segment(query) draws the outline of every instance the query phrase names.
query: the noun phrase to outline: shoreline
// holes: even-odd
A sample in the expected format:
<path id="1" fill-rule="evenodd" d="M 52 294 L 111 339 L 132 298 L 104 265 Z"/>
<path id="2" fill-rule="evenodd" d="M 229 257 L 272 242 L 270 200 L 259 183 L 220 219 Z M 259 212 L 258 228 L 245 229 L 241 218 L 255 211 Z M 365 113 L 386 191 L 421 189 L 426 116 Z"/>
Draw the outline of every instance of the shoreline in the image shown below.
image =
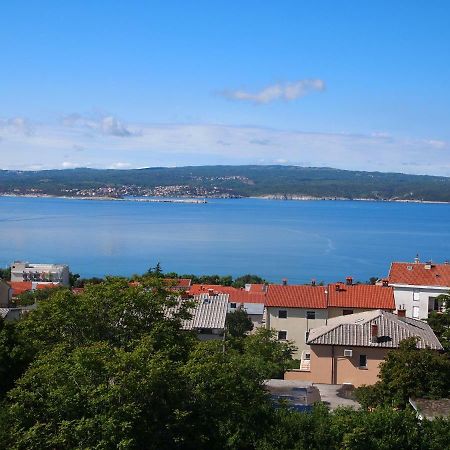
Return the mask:
<path id="1" fill-rule="evenodd" d="M 2 193 L 0 197 L 33 198 L 50 198 L 74 200 L 120 201 L 125 202 L 160 203 L 177 203 L 200 204 L 204 204 L 208 203 L 207 199 L 217 199 L 238 200 L 247 198 L 252 199 L 286 201 L 345 201 L 368 202 L 393 203 L 445 204 L 450 204 L 450 201 L 407 199 L 388 199 L 366 198 L 325 197 L 301 196 L 285 196 L 274 194 L 258 196 L 253 196 L 234 198 L 210 197 L 204 197 L 203 199 L 183 197 L 149 197 L 151 198 L 139 197 L 134 198 L 132 197 L 121 198 L 102 196 L 85 197 L 77 196 L 66 196 L 46 194 L 14 194 Z"/>

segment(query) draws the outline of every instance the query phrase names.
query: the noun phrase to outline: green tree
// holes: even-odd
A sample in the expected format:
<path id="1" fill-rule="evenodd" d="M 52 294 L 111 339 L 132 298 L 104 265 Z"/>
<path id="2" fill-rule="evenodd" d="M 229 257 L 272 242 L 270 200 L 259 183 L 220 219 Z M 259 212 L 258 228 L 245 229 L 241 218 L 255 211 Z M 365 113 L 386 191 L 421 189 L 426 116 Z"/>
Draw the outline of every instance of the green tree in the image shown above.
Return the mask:
<path id="1" fill-rule="evenodd" d="M 450 393 L 450 360 L 447 354 L 441 354 L 433 350 L 425 349 L 417 349 L 415 337 L 401 341 L 399 349 L 390 351 L 380 367 L 379 381 L 374 385 L 361 387 L 356 390 L 357 399 L 365 407 L 384 405 L 404 408 L 408 403 L 410 397 L 425 397 L 434 398 L 447 397 Z"/>
<path id="2" fill-rule="evenodd" d="M 263 284 L 267 282 L 262 278 L 256 275 L 248 274 L 235 278 L 232 284 L 234 287 L 241 288 L 245 287 L 246 284 Z"/>
<path id="3" fill-rule="evenodd" d="M 441 343 L 445 350 L 445 351 L 450 352 L 450 294 L 443 294 L 437 297 L 437 301 L 442 303 L 443 307 L 443 311 L 441 312 L 432 311 L 429 315 L 427 322 L 431 327 Z"/>
<path id="4" fill-rule="evenodd" d="M 241 338 L 245 336 L 249 332 L 253 330 L 253 324 L 251 319 L 248 315 L 245 309 L 239 308 L 232 312 L 228 312 L 226 319 L 226 328 L 227 336 L 235 338 Z"/>
<path id="5" fill-rule="evenodd" d="M 11 277 L 11 267 L 7 267 L 9 268 L 0 268 L 0 279 L 7 280 L 5 281 L 10 281 Z"/>

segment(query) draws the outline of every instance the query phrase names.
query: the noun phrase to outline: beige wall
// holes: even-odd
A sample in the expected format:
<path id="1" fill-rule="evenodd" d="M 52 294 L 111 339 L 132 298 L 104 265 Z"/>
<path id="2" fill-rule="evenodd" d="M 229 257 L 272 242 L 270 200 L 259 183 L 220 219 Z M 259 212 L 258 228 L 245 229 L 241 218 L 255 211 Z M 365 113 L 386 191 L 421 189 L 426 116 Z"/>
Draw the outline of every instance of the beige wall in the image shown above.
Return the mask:
<path id="1" fill-rule="evenodd" d="M 267 328 L 276 330 L 277 331 L 287 331 L 287 339 L 295 342 L 295 344 L 298 348 L 298 350 L 294 356 L 296 358 L 300 358 L 302 351 L 310 348 L 305 341 L 305 333 L 309 330 L 326 324 L 327 314 L 327 309 L 319 309 L 289 308 L 267 307 L 267 319 L 266 324 Z M 287 318 L 283 319 L 278 317 L 278 310 L 287 310 Z M 314 320 L 306 318 L 307 311 L 315 311 L 316 318 Z"/>
<path id="2" fill-rule="evenodd" d="M 10 294 L 11 290 L 9 285 L 7 283 L 0 279 L 0 307 L 7 307 L 9 306 L 10 298 Z"/>
<path id="3" fill-rule="evenodd" d="M 384 360 L 389 349 L 364 347 L 339 346 L 311 345 L 311 355 L 310 372 L 290 371 L 285 374 L 285 379 L 316 382 L 314 383 L 337 384 L 350 383 L 357 387 L 363 384 L 371 385 L 378 381 L 379 368 L 379 364 Z M 361 353 L 367 355 L 367 368 L 359 368 L 359 357 Z M 344 357 L 344 349 L 351 349 L 354 355 L 350 358 Z"/>

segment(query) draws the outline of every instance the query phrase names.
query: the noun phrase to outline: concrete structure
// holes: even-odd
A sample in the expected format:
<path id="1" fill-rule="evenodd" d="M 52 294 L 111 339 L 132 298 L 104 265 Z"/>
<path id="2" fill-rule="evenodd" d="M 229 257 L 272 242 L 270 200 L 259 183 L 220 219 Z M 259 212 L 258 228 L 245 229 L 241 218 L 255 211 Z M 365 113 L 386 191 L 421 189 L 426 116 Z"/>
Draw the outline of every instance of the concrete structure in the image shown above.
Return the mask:
<path id="1" fill-rule="evenodd" d="M 433 420 L 437 418 L 446 418 L 450 417 L 450 399 L 442 398 L 444 399 L 434 399 L 436 400 L 419 398 L 415 399 L 410 398 L 409 401 L 410 404 L 414 409 L 419 420 Z"/>
<path id="2" fill-rule="evenodd" d="M 28 282 L 41 284 L 46 283 L 60 284 L 65 286 L 69 286 L 69 268 L 67 265 L 59 264 L 34 264 L 26 262 L 15 261 L 11 266 L 11 283 L 20 282 Z"/>
<path id="3" fill-rule="evenodd" d="M 389 312 L 381 310 L 376 310 L 329 319 L 327 325 L 310 330 L 308 342 L 311 348 L 309 354 L 309 366 L 296 371 L 290 371 L 285 374 L 285 379 L 331 384 L 350 384 L 356 387 L 373 384 L 378 380 L 379 364 L 383 361 L 390 350 L 397 348 L 402 340 L 412 337 L 419 337 L 417 348 L 443 349 L 429 325 L 421 321 L 395 315 Z"/>
<path id="4" fill-rule="evenodd" d="M 0 318 L 3 320 L 8 321 L 17 320 L 21 317 L 22 313 L 27 310 L 20 308 L 0 308 Z"/>
<path id="5" fill-rule="evenodd" d="M 347 278 L 346 283 L 335 283 L 327 286 L 303 285 L 270 285 L 267 290 L 266 307 L 266 327 L 276 329 L 279 340 L 293 340 L 298 349 L 295 356 L 308 364 L 308 353 L 309 347 L 307 343 L 308 335 L 311 329 L 327 324 L 328 319 L 339 316 L 377 309 L 391 311 L 395 309 L 393 290 L 386 286 L 362 285 L 353 285 L 352 278 Z"/>
<path id="6" fill-rule="evenodd" d="M 8 283 L 1 279 L 0 280 L 0 308 L 7 308 L 10 304 L 12 297 L 12 289 Z"/>
<path id="7" fill-rule="evenodd" d="M 430 311 L 442 311 L 443 305 L 437 298 L 440 294 L 450 293 L 450 266 L 448 263 L 442 264 L 436 264 L 431 262 L 421 263 L 417 257 L 413 263 L 397 262 L 392 263 L 387 281 L 394 290 L 396 309 L 408 317 L 419 319 L 427 319 Z"/>

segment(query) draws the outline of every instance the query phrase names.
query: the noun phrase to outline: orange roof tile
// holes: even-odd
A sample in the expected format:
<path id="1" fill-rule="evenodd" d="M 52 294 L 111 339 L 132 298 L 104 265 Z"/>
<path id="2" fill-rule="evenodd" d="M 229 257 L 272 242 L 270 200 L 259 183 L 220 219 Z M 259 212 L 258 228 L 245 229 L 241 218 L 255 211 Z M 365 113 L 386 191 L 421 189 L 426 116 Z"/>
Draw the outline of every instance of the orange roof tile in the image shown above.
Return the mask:
<path id="1" fill-rule="evenodd" d="M 36 289 L 40 290 L 52 288 L 56 288 L 61 286 L 61 284 L 57 283 L 41 283 L 36 285 Z"/>
<path id="2" fill-rule="evenodd" d="M 32 290 L 32 282 L 30 281 L 20 281 L 18 282 L 10 282 L 10 285 L 13 291 L 11 295 L 16 296 L 28 291 Z"/>
<path id="3" fill-rule="evenodd" d="M 321 286 L 295 285 L 269 285 L 267 295 L 266 306 L 271 307 L 286 307 L 323 309 L 327 307 L 326 302 L 325 287 Z"/>
<path id="4" fill-rule="evenodd" d="M 252 303 L 265 304 L 266 300 L 266 294 L 261 292 L 259 293 L 254 292 L 250 292 L 243 290 L 238 290 L 229 293 L 229 302 L 238 303 Z"/>
<path id="5" fill-rule="evenodd" d="M 231 286 L 214 285 L 208 284 L 193 284 L 189 289 L 189 294 L 193 295 L 197 295 L 206 293 L 210 290 L 215 291 L 213 292 L 228 294 L 237 292 L 241 291 L 241 290 Z"/>
<path id="6" fill-rule="evenodd" d="M 431 268 L 427 269 L 428 265 L 423 263 L 414 263 L 392 262 L 388 278 L 390 284 L 398 284 L 424 286 L 431 286 L 450 287 L 450 264 L 431 264 Z"/>
<path id="7" fill-rule="evenodd" d="M 337 283 L 328 285 L 328 307 L 343 307 L 356 308 L 394 310 L 395 308 L 395 304 L 393 288 L 385 286 L 371 285 L 348 285 L 340 283 Z M 335 290 L 337 285 L 339 287 L 339 291 Z"/>

